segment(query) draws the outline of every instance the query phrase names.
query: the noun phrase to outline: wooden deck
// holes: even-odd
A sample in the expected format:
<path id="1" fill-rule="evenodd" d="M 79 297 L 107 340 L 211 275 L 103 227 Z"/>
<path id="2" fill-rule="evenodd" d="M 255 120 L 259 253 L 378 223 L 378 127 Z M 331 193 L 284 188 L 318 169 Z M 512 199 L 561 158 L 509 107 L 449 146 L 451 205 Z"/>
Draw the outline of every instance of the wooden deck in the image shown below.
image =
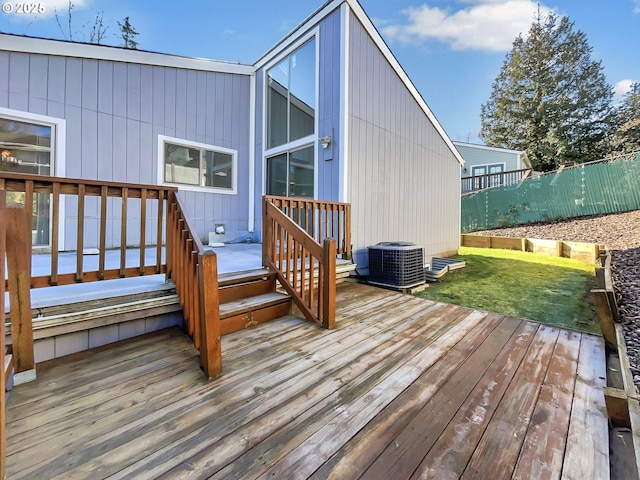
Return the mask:
<path id="1" fill-rule="evenodd" d="M 608 429 L 603 393 L 605 366 L 603 339 L 521 320 L 430 301 L 362 285 L 344 284 L 338 286 L 336 330 L 328 331 L 292 316 L 223 337 L 224 374 L 220 379 L 207 383 L 198 367 L 198 354 L 180 330 L 167 330 L 38 365 L 38 381 L 17 387 L 9 395 L 7 411 L 7 478 L 309 478 L 375 479 L 432 478 L 604 479 L 609 477 Z"/>

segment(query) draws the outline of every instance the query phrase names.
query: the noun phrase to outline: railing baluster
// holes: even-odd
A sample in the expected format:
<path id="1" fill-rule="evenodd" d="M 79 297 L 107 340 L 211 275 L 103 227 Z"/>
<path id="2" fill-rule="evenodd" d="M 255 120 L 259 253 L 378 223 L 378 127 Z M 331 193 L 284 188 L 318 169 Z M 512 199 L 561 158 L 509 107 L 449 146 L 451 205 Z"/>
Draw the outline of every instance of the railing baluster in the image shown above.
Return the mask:
<path id="1" fill-rule="evenodd" d="M 293 245 L 293 262 L 294 268 L 293 283 L 293 287 L 295 291 L 300 283 L 299 276 L 303 275 L 304 269 L 299 264 L 299 242 L 294 239 L 292 243 Z"/>
<path id="2" fill-rule="evenodd" d="M 162 251 L 163 229 L 164 207 L 165 199 L 164 190 L 159 190 L 158 193 L 157 216 L 156 239 L 156 274 L 160 274 L 162 269 Z M 168 253 L 166 256 L 168 260 Z M 167 240 L 168 243 L 168 237 Z M 168 245 L 167 248 L 168 251 Z"/>
<path id="3" fill-rule="evenodd" d="M 60 207 L 60 182 L 54 182 L 52 186 L 52 210 L 53 214 L 51 220 L 52 224 L 51 253 L 51 262 L 50 285 L 55 286 L 58 284 L 59 256 L 59 237 Z"/>
<path id="4" fill-rule="evenodd" d="M 285 275 L 289 280 L 290 284 L 292 282 L 291 273 L 292 267 L 291 262 L 292 258 L 291 249 L 291 242 L 292 236 L 285 232 L 286 238 L 286 265 L 284 269 Z"/>
<path id="5" fill-rule="evenodd" d="M 32 222 L 34 194 L 33 188 L 34 186 L 34 180 L 27 180 L 25 183 L 25 210 L 24 212 L 29 230 L 28 238 L 24 239 L 32 246 L 32 236 L 31 232 L 32 228 Z M 28 268 L 30 274 L 32 269 L 32 260 L 30 255 L 29 257 Z"/>
<path id="6" fill-rule="evenodd" d="M 100 210 L 100 228 L 99 251 L 99 257 L 98 276 L 102 281 L 104 278 L 106 251 L 106 228 L 107 214 L 108 192 L 108 186 L 104 185 L 101 187 Z"/>
<path id="7" fill-rule="evenodd" d="M 313 310 L 314 302 L 314 284 L 315 268 L 315 264 L 314 257 L 309 253 L 309 285 L 308 289 L 309 299 L 309 306 L 311 310 Z"/>
<path id="8" fill-rule="evenodd" d="M 78 205 L 77 212 L 77 226 L 76 249 L 76 276 L 75 278 L 76 282 L 83 282 L 83 261 L 84 239 L 85 193 L 85 185 L 83 184 L 78 185 L 77 200 Z"/>
<path id="9" fill-rule="evenodd" d="M 145 271 L 145 261 L 146 257 L 145 253 L 146 243 L 146 232 L 147 192 L 147 188 L 142 188 L 140 195 L 140 229 L 139 252 L 139 269 L 140 275 L 144 275 Z"/>
<path id="10" fill-rule="evenodd" d="M 305 248 L 303 246 L 301 249 L 301 269 L 300 292 L 300 299 L 304 302 L 306 302 L 306 277 L 305 279 L 307 269 L 306 266 L 306 257 L 307 253 Z"/>
<path id="11" fill-rule="evenodd" d="M 120 256 L 120 276 L 121 278 L 125 277 L 126 263 L 127 230 L 127 220 L 128 198 L 128 187 L 123 187 L 121 195 L 122 200 L 121 211 L 121 233 Z"/>

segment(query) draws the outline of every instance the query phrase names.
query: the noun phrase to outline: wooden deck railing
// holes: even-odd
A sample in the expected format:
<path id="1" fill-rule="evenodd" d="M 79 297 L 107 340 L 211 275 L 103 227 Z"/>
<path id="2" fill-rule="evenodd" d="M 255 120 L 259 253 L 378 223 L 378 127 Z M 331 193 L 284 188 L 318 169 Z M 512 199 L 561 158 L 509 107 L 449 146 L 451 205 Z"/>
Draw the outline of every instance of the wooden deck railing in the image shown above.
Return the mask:
<path id="1" fill-rule="evenodd" d="M 12 247 L 12 242 L 6 242 L 9 248 L 28 247 L 25 266 L 8 263 L 9 278 L 2 286 L 11 293 L 12 322 L 22 317 L 24 325 L 12 328 L 13 333 L 19 330 L 27 334 L 32 332 L 30 306 L 12 297 L 19 289 L 11 287 L 12 269 L 27 279 L 12 283 L 34 288 L 165 273 L 175 282 L 184 310 L 185 324 L 200 352 L 203 369 L 209 379 L 220 374 L 219 336 L 207 337 L 211 332 L 210 326 L 220 326 L 214 319 L 218 317 L 216 260 L 214 252 L 205 252 L 178 200 L 175 187 L 120 183 L 0 172 L 0 196 L 5 197 L 6 192 L 17 192 L 23 194 L 25 208 L 7 208 L 1 223 L 7 223 L 5 219 L 15 218 L 8 226 L 24 224 L 24 231 L 16 234 L 20 240 Z M 33 198 L 36 193 L 50 194 L 51 244 L 51 266 L 49 275 L 31 276 L 31 226 Z M 75 196 L 77 201 L 77 217 L 75 245 L 76 255 L 76 267 L 73 273 L 59 271 L 61 200 L 63 195 Z M 86 197 L 99 197 L 97 242 L 98 270 L 85 271 L 83 250 L 87 246 Z M 107 246 L 107 221 L 109 213 L 120 218 L 119 268 L 107 268 L 106 256 Z M 17 336 L 12 334 L 14 370 L 19 373 L 19 365 L 28 363 L 28 359 L 33 357 L 33 342 L 23 347 L 16 343 Z M 127 265 L 127 249 L 131 245 L 139 250 L 139 261 Z M 137 237 L 127 230 L 133 217 L 138 217 L 139 224 Z M 148 266 L 145 260 L 147 251 L 155 247 L 155 262 Z M 167 263 L 163 262 L 162 253 L 166 229 Z M 121 199 L 113 204 L 118 211 L 108 212 L 109 199 Z M 21 297 L 28 301 L 29 295 L 22 293 Z M 154 217 L 147 214 L 152 208 Z"/>
<path id="2" fill-rule="evenodd" d="M 211 250 L 205 250 L 176 192 L 170 192 L 169 199 L 167 229 L 167 277 L 173 280 L 183 308 L 183 318 L 186 330 L 193 339 L 195 347 L 199 350 L 201 365 L 206 377 L 210 379 L 220 376 L 222 371 L 217 261 L 215 253 Z"/>
<path id="3" fill-rule="evenodd" d="M 50 275 L 31 277 L 31 288 L 35 288 L 162 273 L 166 270 L 162 260 L 163 231 L 165 200 L 170 192 L 176 191 L 176 187 L 171 187 L 110 182 L 0 172 L 0 180 L 4 182 L 4 189 L 8 192 L 24 193 L 24 205 L 32 205 L 34 193 L 51 194 L 50 214 L 51 220 L 51 264 Z M 61 195 L 71 195 L 77 198 L 76 240 L 71 249 L 76 251 L 76 271 L 72 273 L 60 273 L 59 268 Z M 84 271 L 83 250 L 87 247 L 85 201 L 87 197 L 99 197 L 97 244 L 89 246 L 98 248 L 98 269 L 93 271 Z M 121 198 L 119 211 L 120 223 L 119 268 L 106 269 L 108 202 L 110 198 Z M 139 234 L 137 238 L 132 238 L 128 230 L 132 201 L 139 203 Z M 129 246 L 139 247 L 139 261 L 137 266 L 126 266 L 126 251 Z M 149 228 L 148 201 L 156 201 L 156 228 Z M 145 255 L 148 248 L 155 248 L 155 264 L 145 266 Z M 32 212 L 30 208 L 26 208 L 25 212 L 30 226 Z M 150 230 L 155 230 L 155 238 L 150 238 L 146 233 Z M 24 241 L 31 242 L 30 236 Z"/>
<path id="4" fill-rule="evenodd" d="M 273 196 L 267 196 L 266 198 L 303 229 L 321 245 L 326 238 L 333 238 L 336 242 L 337 254 L 342 255 L 346 258 L 351 258 L 351 207 L 349 203 L 321 201 L 297 198 Z"/>
<path id="5" fill-rule="evenodd" d="M 527 178 L 531 173 L 531 169 L 522 169 L 518 170 L 515 170 L 497 173 L 488 174 L 466 177 L 461 178 L 462 193 L 466 193 L 480 190 L 492 187 L 517 183 Z"/>
<path id="6" fill-rule="evenodd" d="M 277 205 L 279 199 L 266 196 L 263 200 L 263 261 L 265 265 L 275 270 L 279 281 L 306 318 L 330 329 L 335 327 L 335 307 L 336 285 L 335 271 L 337 250 L 335 240 L 331 239 L 324 239 L 322 245 L 304 229 L 296 223 Z M 318 277 L 317 294 L 314 286 L 316 272 Z"/>

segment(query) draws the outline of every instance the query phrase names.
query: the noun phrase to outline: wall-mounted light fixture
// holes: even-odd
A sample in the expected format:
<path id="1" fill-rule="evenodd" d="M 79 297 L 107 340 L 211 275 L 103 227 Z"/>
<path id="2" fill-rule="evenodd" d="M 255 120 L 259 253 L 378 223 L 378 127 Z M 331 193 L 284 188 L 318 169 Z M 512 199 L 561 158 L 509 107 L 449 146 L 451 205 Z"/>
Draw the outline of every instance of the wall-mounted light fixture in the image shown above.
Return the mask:
<path id="1" fill-rule="evenodd" d="M 325 136 L 321 138 L 319 138 L 319 140 L 323 148 L 326 149 L 328 148 L 330 144 L 332 139 L 331 136 Z"/>

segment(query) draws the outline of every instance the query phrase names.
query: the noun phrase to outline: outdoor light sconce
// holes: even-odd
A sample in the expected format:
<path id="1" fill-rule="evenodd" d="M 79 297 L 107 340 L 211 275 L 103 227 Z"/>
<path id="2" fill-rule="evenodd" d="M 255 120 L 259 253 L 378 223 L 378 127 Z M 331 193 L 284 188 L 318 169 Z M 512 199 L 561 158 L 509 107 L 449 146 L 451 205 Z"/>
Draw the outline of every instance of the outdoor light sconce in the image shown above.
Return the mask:
<path id="1" fill-rule="evenodd" d="M 325 136 L 321 138 L 319 138 L 319 140 L 323 148 L 326 149 L 328 148 L 330 144 L 332 139 L 331 136 Z"/>

